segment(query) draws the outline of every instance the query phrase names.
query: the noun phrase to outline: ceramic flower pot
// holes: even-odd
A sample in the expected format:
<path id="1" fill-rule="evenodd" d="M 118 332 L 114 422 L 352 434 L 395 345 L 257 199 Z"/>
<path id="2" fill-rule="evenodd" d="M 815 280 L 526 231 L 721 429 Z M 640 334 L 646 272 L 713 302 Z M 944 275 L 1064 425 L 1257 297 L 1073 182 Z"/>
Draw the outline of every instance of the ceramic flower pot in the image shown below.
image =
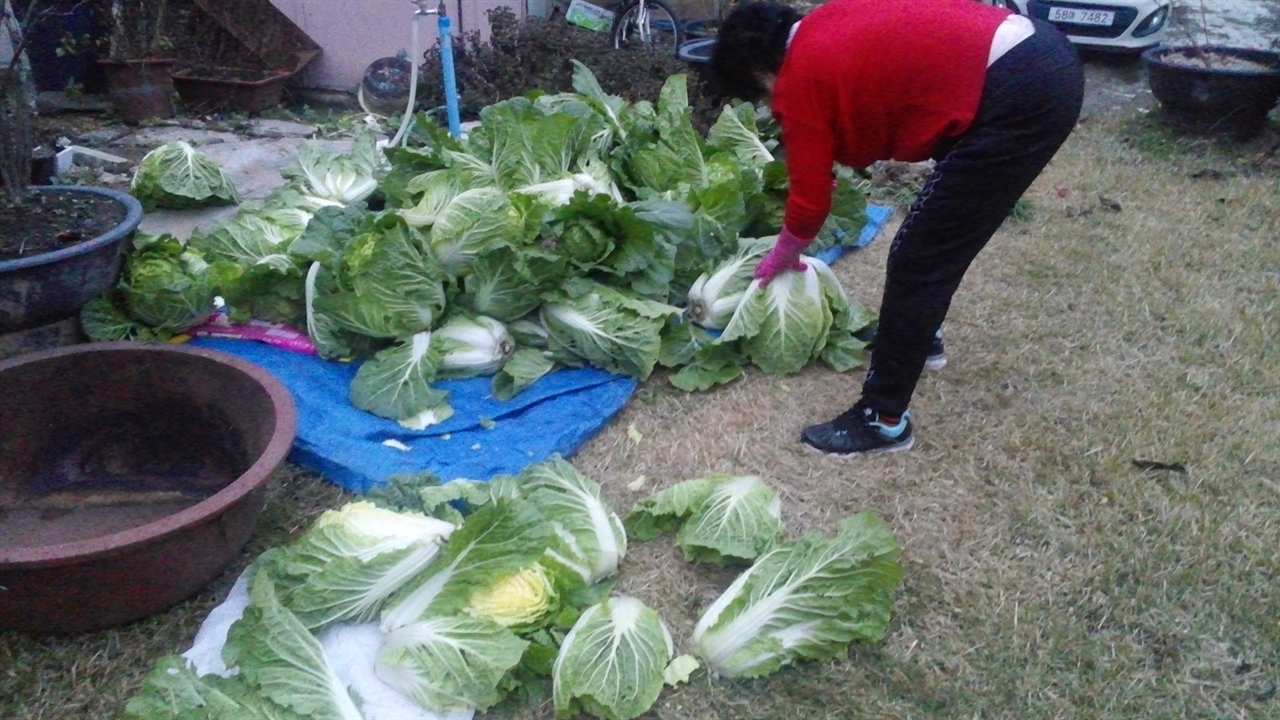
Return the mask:
<path id="1" fill-rule="evenodd" d="M 1280 53 L 1270 51 L 1216 46 L 1184 47 L 1162 46 L 1145 51 L 1142 56 L 1152 91 L 1170 117 L 1195 129 L 1227 131 L 1239 139 L 1246 139 L 1257 133 L 1265 124 L 1268 115 L 1280 97 Z"/>
<path id="2" fill-rule="evenodd" d="M 109 94 L 116 111 L 124 121 L 134 123 L 150 119 L 160 119 L 172 117 L 174 113 L 172 98 L 174 90 L 171 74 L 176 61 L 172 59 L 148 59 L 99 61 L 107 75 Z"/>

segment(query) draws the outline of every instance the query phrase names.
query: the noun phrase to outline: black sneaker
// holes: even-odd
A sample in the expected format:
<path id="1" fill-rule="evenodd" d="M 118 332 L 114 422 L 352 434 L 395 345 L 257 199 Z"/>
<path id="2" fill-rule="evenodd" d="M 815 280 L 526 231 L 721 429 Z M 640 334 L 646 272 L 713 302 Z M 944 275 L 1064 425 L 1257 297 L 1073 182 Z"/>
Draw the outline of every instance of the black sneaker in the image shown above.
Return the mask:
<path id="1" fill-rule="evenodd" d="M 941 328 L 935 334 L 924 367 L 925 371 L 939 371 L 947 365 L 948 357 L 943 342 Z M 871 326 L 853 334 L 858 340 L 868 343 L 867 350 L 873 349 L 876 330 L 876 326 Z"/>
<path id="2" fill-rule="evenodd" d="M 841 455 L 890 453 L 904 451 L 912 447 L 914 441 L 913 430 L 909 411 L 904 413 L 897 423 L 892 425 L 882 421 L 878 413 L 859 404 L 829 422 L 808 427 L 801 434 L 801 441 L 811 447 L 826 453 Z"/>

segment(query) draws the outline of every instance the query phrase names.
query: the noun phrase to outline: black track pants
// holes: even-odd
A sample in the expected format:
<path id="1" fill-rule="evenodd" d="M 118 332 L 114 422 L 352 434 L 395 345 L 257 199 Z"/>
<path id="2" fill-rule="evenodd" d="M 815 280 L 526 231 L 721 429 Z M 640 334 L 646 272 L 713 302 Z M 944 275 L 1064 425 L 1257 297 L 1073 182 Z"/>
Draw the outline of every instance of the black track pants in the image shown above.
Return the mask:
<path id="1" fill-rule="evenodd" d="M 1011 212 L 1015 204 L 1053 156 L 1077 123 L 1083 95 L 1083 74 L 1078 56 L 1063 34 L 1049 24 L 1034 19 L 1036 33 L 1014 47 L 988 69 L 977 116 L 967 132 L 934 153 L 938 163 L 894 239 L 888 256 L 886 280 L 870 370 L 863 386 L 862 402 L 875 411 L 896 416 L 906 410 L 922 371 L 935 332 L 941 327 L 953 296 L 972 261 Z"/>

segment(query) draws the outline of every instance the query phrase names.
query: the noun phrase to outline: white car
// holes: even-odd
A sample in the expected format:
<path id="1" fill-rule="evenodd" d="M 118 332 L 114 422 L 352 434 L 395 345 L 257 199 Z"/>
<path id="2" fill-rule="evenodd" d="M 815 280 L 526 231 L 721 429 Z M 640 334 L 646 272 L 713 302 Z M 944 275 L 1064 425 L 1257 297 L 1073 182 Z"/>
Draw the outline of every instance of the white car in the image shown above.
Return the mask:
<path id="1" fill-rule="evenodd" d="M 1170 0 L 984 0 L 987 4 L 1006 8 L 1018 13 L 1050 22 L 1063 31 L 1073 43 L 1084 48 L 1117 52 L 1140 52 L 1161 42 L 1170 11 Z"/>

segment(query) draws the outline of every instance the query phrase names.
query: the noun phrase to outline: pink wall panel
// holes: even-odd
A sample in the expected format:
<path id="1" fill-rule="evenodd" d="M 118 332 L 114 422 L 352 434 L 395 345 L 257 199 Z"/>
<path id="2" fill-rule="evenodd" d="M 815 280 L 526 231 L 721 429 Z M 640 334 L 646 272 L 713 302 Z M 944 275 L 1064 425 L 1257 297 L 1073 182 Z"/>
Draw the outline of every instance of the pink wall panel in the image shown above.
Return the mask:
<path id="1" fill-rule="evenodd" d="M 299 79 L 304 86 L 351 90 L 359 84 L 366 66 L 380 57 L 395 55 L 399 50 L 409 50 L 415 5 L 408 0 L 271 0 L 273 4 L 321 46 L 324 52 L 308 68 Z M 455 44 L 459 38 L 459 26 L 468 33 L 480 28 L 483 38 L 488 36 L 486 11 L 505 5 L 522 18 L 525 9 L 523 0 L 461 0 L 461 15 L 459 15 L 459 0 L 446 0 L 446 8 L 453 22 Z M 419 19 L 420 52 L 435 45 L 437 34 L 437 19 L 431 16 Z"/>

